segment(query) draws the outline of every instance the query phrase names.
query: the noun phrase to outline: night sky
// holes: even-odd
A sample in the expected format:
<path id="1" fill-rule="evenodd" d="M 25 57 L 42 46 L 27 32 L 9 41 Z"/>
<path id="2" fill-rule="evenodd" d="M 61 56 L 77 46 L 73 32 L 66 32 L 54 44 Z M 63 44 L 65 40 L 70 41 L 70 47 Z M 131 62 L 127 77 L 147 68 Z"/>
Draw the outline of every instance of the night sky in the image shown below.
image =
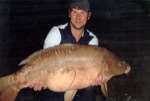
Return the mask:
<path id="1" fill-rule="evenodd" d="M 88 26 L 87 26 L 91 31 L 95 32 L 98 37 L 100 41 L 100 45 L 109 49 L 119 56 L 123 58 L 132 65 L 132 71 L 127 77 L 123 76 L 115 78 L 111 80 L 109 85 L 114 85 L 110 87 L 110 96 L 116 96 L 120 93 L 123 97 L 127 94 L 131 95 L 135 99 L 137 99 L 133 101 L 149 101 L 149 91 L 150 85 L 149 87 L 150 79 L 149 81 L 150 73 L 150 0 L 90 0 L 93 14 Z M 52 26 L 65 23 L 68 20 L 67 15 L 68 12 L 67 9 L 68 0 L 0 0 L 0 76 L 5 75 L 14 72 L 19 69 L 18 64 L 19 62 L 33 52 L 42 48 L 43 43 L 46 36 L 48 32 Z M 120 82 L 119 84 L 115 82 Z"/>

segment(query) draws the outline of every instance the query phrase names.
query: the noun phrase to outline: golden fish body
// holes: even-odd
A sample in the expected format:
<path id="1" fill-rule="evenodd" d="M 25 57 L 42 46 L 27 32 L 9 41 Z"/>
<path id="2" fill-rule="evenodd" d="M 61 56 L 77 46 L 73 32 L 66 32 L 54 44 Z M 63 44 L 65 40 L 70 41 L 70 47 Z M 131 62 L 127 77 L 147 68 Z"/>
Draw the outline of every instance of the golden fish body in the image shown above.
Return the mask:
<path id="1" fill-rule="evenodd" d="M 18 72 L 12 74 L 5 77 L 0 78 L 0 101 L 14 101 L 16 95 L 20 89 L 24 87 L 28 84 L 32 84 L 35 81 L 41 82 L 41 83 L 43 87 L 47 87 L 51 90 L 57 92 L 66 92 L 64 96 L 65 100 L 66 101 L 71 101 L 76 93 L 77 90 L 91 86 L 97 85 L 97 84 L 101 85 L 103 93 L 107 96 L 107 88 L 106 84 L 108 80 L 115 76 L 130 72 L 130 67 L 128 64 L 114 56 L 111 52 L 104 48 L 100 48 L 95 46 L 83 45 L 67 44 L 63 44 L 65 45 L 56 46 L 52 48 L 45 49 L 35 52 L 28 57 L 19 64 L 23 66 Z M 98 77 L 99 78 L 105 78 L 105 82 L 102 84 L 97 82 Z M 14 92 L 13 94 L 9 92 Z"/>

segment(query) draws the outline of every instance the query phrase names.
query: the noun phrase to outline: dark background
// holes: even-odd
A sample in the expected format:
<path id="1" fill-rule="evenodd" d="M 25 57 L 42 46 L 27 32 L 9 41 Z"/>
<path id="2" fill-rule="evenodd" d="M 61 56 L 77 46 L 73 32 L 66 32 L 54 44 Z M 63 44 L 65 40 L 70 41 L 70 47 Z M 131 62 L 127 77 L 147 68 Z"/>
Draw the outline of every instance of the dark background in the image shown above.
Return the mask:
<path id="1" fill-rule="evenodd" d="M 132 72 L 126 77 L 123 76 L 116 79 L 112 79 L 110 82 L 110 96 L 123 96 L 130 95 L 137 101 L 149 101 L 150 90 L 149 90 L 150 79 L 149 81 L 150 73 L 150 12 L 150 0 L 91 0 L 93 15 L 89 24 L 88 28 L 96 33 L 96 34 L 100 40 L 100 45 L 108 48 L 112 51 L 119 56 L 123 57 L 126 61 L 130 63 L 132 67 Z M 14 72 L 19 68 L 17 65 L 20 61 L 33 52 L 39 49 L 41 49 L 45 38 L 48 32 L 52 26 L 64 23 L 67 21 L 67 8 L 68 0 L 0 0 L 0 76 L 5 75 Z"/>

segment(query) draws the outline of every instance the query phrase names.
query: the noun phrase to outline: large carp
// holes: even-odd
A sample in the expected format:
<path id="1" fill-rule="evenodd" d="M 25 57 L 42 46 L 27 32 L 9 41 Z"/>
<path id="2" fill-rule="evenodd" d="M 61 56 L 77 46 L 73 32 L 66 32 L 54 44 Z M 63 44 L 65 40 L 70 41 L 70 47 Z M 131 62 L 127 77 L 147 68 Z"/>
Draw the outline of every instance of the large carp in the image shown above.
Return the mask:
<path id="1" fill-rule="evenodd" d="M 86 88 L 87 87 L 97 85 L 101 85 L 102 92 L 107 96 L 108 92 L 107 91 L 107 81 L 111 79 L 113 77 L 119 75 L 128 73 L 130 70 L 130 66 L 126 63 L 118 58 L 105 48 L 101 48 L 94 46 L 84 45 L 66 44 L 64 45 L 56 46 L 52 48 L 45 49 L 35 52 L 32 54 L 27 58 L 20 63 L 23 67 L 18 71 L 17 72 L 10 75 L 6 76 L 0 78 L 0 101 L 14 101 L 17 94 L 19 90 L 26 86 L 27 84 L 31 84 L 36 81 L 41 82 L 43 87 L 46 87 L 51 90 L 57 92 L 65 92 L 64 97 L 64 101 L 72 101 L 72 100 L 78 89 Z M 103 79 L 103 83 L 102 84 L 101 79 Z"/>

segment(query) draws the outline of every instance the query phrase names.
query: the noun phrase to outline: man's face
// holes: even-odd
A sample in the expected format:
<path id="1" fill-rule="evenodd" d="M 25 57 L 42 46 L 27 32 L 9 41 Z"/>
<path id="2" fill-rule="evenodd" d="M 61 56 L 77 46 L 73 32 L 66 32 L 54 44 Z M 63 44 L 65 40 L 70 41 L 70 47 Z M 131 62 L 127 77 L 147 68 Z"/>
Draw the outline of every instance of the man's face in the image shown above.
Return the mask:
<path id="1" fill-rule="evenodd" d="M 84 28 L 87 22 L 90 18 L 91 14 L 92 13 L 81 9 L 76 8 L 72 8 L 69 13 L 70 21 L 71 24 L 74 28 L 79 29 Z"/>

